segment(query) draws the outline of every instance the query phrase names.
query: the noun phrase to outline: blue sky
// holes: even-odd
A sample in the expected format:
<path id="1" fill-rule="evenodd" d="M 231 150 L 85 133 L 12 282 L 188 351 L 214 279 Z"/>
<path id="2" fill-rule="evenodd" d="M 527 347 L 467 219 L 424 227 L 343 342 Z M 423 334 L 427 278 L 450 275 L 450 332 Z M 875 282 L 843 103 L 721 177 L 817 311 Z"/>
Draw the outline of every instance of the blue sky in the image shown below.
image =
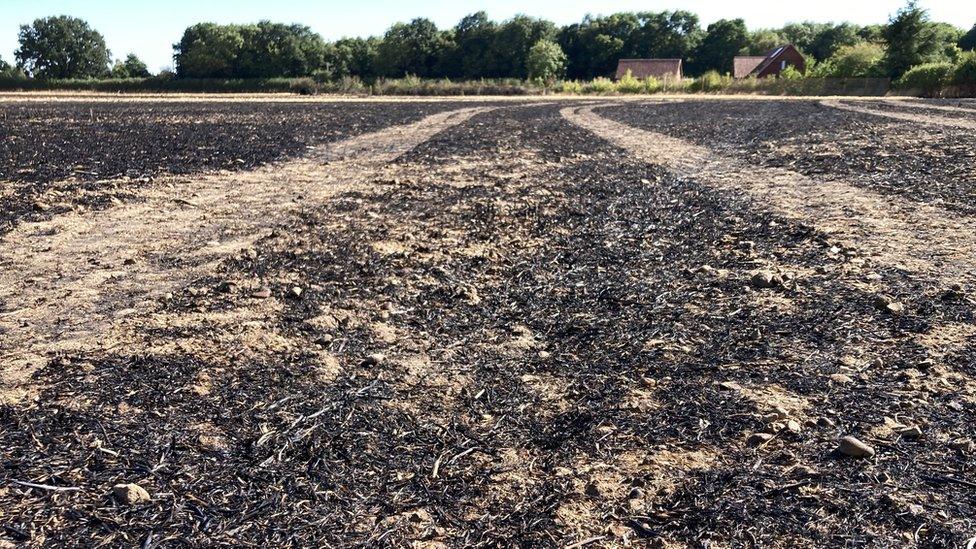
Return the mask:
<path id="1" fill-rule="evenodd" d="M 44 16 L 65 14 L 83 18 L 104 35 L 114 56 L 121 58 L 132 51 L 145 60 L 153 71 L 171 65 L 171 45 L 179 40 L 184 28 L 196 22 L 245 23 L 266 19 L 287 23 L 298 22 L 308 25 L 328 39 L 380 34 L 392 23 L 422 16 L 432 19 L 441 27 L 450 27 L 468 13 L 484 9 L 494 19 L 502 20 L 518 13 L 547 18 L 561 24 L 577 21 L 588 13 L 595 15 L 623 11 L 686 9 L 697 13 L 705 24 L 721 18 L 743 17 L 751 28 L 774 27 L 793 21 L 849 21 L 861 24 L 882 23 L 903 4 L 905 0 L 816 0 L 803 2 L 727 0 L 606 0 L 583 2 L 556 0 L 515 1 L 511 0 L 464 0 L 444 1 L 422 0 L 360 0 L 356 1 L 318 0 L 174 0 L 145 2 L 137 0 L 0 0 L 0 57 L 9 62 L 13 60 L 18 26 Z M 976 22 L 976 0 L 921 0 L 934 19 L 949 22 L 968 29 Z"/>

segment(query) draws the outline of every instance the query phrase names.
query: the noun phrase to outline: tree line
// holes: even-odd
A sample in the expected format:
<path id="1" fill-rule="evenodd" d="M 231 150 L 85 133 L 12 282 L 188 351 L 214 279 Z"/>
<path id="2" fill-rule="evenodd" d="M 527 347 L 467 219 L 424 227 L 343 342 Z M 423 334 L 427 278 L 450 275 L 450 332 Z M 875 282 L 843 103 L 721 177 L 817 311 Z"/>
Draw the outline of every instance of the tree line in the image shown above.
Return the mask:
<path id="1" fill-rule="evenodd" d="M 949 24 L 930 21 L 927 13 L 912 0 L 885 24 L 862 26 L 846 23 L 792 23 L 777 29 L 749 30 L 742 19 L 719 20 L 703 28 L 697 15 L 687 11 L 637 12 L 587 18 L 559 28 L 552 21 L 520 15 L 501 22 L 491 21 L 484 12 L 470 14 L 450 29 L 441 29 L 424 17 L 393 25 L 383 36 L 327 41 L 305 25 L 264 22 L 246 25 L 196 24 L 187 28 L 174 50 L 175 77 L 237 79 L 314 76 L 323 79 L 354 77 L 366 80 L 405 77 L 465 79 L 540 78 L 586 80 L 613 75 L 620 58 L 680 58 L 685 60 L 686 72 L 693 75 L 711 71 L 730 73 L 734 55 L 760 55 L 782 44 L 792 43 L 808 57 L 808 74 L 819 76 L 888 76 L 897 78 L 916 65 L 956 62 L 966 50 L 976 49 L 976 25 L 967 32 Z M 145 64 L 132 54 L 113 62 L 103 36 L 82 20 L 65 16 L 42 18 L 21 27 L 14 66 L 0 60 L 0 73 L 43 79 L 146 77 L 150 74 Z"/>

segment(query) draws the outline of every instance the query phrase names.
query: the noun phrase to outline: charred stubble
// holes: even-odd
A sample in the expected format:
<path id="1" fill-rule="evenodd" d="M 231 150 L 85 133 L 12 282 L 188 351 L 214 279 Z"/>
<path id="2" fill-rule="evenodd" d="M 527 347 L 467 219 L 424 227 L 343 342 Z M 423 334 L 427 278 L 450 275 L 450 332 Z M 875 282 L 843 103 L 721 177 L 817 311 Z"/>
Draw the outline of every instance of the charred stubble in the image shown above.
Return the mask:
<path id="1" fill-rule="evenodd" d="M 167 174 L 192 174 L 207 170 L 247 170 L 280 159 L 304 155 L 309 147 L 376 130 L 387 126 L 409 123 L 429 114 L 460 107 L 453 102 L 384 104 L 367 103 L 189 102 L 91 102 L 9 103 L 0 105 L 0 197 L 4 206 L 0 211 L 0 236 L 22 219 L 35 220 L 78 208 L 100 209 L 130 198 L 153 178 Z"/>
<path id="2" fill-rule="evenodd" d="M 786 168 L 810 176 L 831 180 L 838 179 L 875 191 L 932 204 L 971 216 L 976 210 L 976 142 L 971 129 L 933 124 L 920 124 L 840 110 L 812 101 L 696 101 L 610 107 L 600 112 L 612 119 L 694 142 L 761 166 Z M 924 114 L 976 122 L 976 111 L 951 112 L 873 102 L 841 101 L 846 105 L 867 105 L 870 109 Z"/>
<path id="3" fill-rule="evenodd" d="M 762 206 L 642 163 L 561 118 L 558 105 L 502 109 L 477 116 L 410 151 L 368 186 L 303 209 L 261 241 L 159 306 L 165 322 L 147 323 L 138 348 L 55 358 L 36 377 L 44 389 L 37 402 L 3 405 L 0 453 L 8 479 L 82 488 L 80 492 L 54 492 L 9 484 L 0 489 L 7 538 L 56 543 L 400 545 L 419 540 L 457 545 L 563 545 L 594 538 L 603 545 L 655 538 L 666 544 L 898 545 L 908 533 L 932 547 L 955 543 L 972 532 L 971 458 L 947 445 L 947 438 L 973 437 L 972 344 L 929 348 L 925 338 L 941 327 L 973 324 L 972 301 L 887 266 L 872 264 L 801 223 L 765 213 Z M 841 459 L 832 453 L 841 434 L 857 435 L 878 450 L 873 460 Z M 873 292 L 859 282 L 881 273 L 888 293 L 905 302 L 904 315 L 877 310 Z M 112 485 L 135 481 L 152 493 L 151 502 L 127 508 L 107 496 Z M 892 433 L 885 417 L 924 426 L 924 436 L 912 440 Z M 779 272 L 783 283 L 759 289 L 750 282 L 757 268 Z M 262 281 L 273 297 L 258 300 L 245 285 L 227 281 Z M 776 433 L 758 448 L 746 443 L 751 433 Z M 208 342 L 241 344 L 236 355 Z"/>

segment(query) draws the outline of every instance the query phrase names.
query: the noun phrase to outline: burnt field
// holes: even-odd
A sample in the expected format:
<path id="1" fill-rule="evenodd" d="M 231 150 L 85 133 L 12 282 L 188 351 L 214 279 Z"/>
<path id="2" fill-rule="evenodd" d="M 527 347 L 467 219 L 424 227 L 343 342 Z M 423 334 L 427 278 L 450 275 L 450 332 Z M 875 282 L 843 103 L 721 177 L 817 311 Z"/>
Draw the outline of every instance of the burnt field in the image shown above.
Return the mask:
<path id="1" fill-rule="evenodd" d="M 134 189 L 160 175 L 196 173 L 205 170 L 247 170 L 274 160 L 305 154 L 310 147 L 394 125 L 416 121 L 421 117 L 457 106 L 450 102 L 405 104 L 253 102 L 141 102 L 28 101 L 0 103 L 0 179 L 6 186 L 0 192 L 5 205 L 0 214 L 0 235 L 22 218 L 40 219 L 76 207 L 98 208 L 133 196 Z"/>
<path id="2" fill-rule="evenodd" d="M 781 167 L 820 178 L 843 179 L 865 188 L 935 204 L 970 215 L 976 212 L 976 151 L 973 146 L 973 136 L 976 131 L 976 105 L 958 101 L 840 101 L 844 105 L 866 105 L 877 111 L 913 116 L 929 116 L 950 124 L 928 124 L 897 119 L 890 120 L 838 109 L 813 101 L 773 101 L 765 102 L 728 100 L 715 102 L 664 103 L 657 105 L 634 105 L 608 108 L 602 113 L 613 119 L 702 144 L 759 165 Z M 969 124 L 952 125 L 957 119 Z"/>
<path id="3" fill-rule="evenodd" d="M 972 220 L 974 134 L 957 123 L 966 113 L 907 103 L 747 100 L 546 102 L 314 104 L 288 112 L 188 104 L 212 128 L 195 138 L 214 145 L 206 163 L 179 148 L 146 156 L 117 142 L 109 160 L 96 148 L 35 171 L 64 174 L 61 164 L 112 165 L 129 154 L 137 171 L 155 165 L 143 181 L 108 178 L 85 190 L 90 201 L 124 183 L 131 191 L 96 208 L 71 205 L 16 219 L 0 239 L 0 546 L 354 546 L 959 547 L 976 535 L 976 298 L 976 221 Z M 259 116 L 275 139 L 241 139 L 237 126 Z M 1 182 L 5 193 L 29 180 L 12 164 Z M 32 135 L 27 120 L 5 132 Z M 231 158 L 253 159 L 227 171 Z M 137 119 L 145 108 L 123 103 Z"/>

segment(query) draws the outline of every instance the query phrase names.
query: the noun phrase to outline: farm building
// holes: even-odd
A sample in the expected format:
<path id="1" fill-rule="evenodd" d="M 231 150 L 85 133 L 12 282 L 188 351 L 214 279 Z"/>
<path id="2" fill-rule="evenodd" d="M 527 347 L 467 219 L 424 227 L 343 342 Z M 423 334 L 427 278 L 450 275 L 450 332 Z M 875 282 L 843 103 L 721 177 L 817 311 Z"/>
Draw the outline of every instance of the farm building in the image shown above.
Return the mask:
<path id="1" fill-rule="evenodd" d="M 777 76 L 790 65 L 801 72 L 805 72 L 805 57 L 792 45 L 785 45 L 776 48 L 763 56 L 738 56 L 734 58 L 733 71 L 733 76 L 738 79 L 750 77 L 761 78 L 771 76 Z"/>
<path id="2" fill-rule="evenodd" d="M 630 71 L 633 77 L 640 79 L 650 77 L 654 77 L 660 80 L 671 79 L 682 79 L 682 59 L 623 59 L 619 61 L 616 76 L 618 80 L 624 76 Z"/>

